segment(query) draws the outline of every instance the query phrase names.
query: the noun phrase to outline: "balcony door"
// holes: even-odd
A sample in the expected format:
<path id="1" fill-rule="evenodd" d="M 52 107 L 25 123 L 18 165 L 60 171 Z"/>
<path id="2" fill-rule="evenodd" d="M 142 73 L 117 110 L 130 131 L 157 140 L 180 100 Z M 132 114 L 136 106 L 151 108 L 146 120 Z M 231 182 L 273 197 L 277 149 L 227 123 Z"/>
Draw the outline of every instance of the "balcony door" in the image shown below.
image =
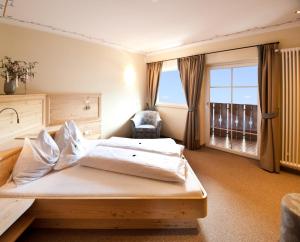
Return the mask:
<path id="1" fill-rule="evenodd" d="M 208 104 L 207 109 L 209 128 L 206 142 L 208 146 L 253 157 L 257 157 L 258 151 L 259 129 L 257 120 L 259 120 L 258 107 L 258 84 L 257 65 L 249 65 L 245 66 L 221 67 L 214 67 L 209 70 Z"/>

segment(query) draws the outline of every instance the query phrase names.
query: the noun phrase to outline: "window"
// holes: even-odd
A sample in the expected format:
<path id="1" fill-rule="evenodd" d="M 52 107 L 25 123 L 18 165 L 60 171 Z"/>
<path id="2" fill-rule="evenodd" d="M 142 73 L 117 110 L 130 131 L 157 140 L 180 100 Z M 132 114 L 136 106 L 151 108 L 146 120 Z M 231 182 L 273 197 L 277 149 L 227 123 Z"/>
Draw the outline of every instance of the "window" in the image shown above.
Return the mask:
<path id="1" fill-rule="evenodd" d="M 209 93 L 210 103 L 210 112 L 208 113 L 210 122 L 210 129 L 206 131 L 209 133 L 209 145 L 234 152 L 243 153 L 256 157 L 258 153 L 258 131 L 259 129 L 257 120 L 258 114 L 258 70 L 257 65 L 250 65 L 248 66 L 220 67 L 212 68 L 209 73 L 210 75 L 210 89 Z"/>
<path id="2" fill-rule="evenodd" d="M 162 70 L 160 76 L 160 80 L 158 90 L 157 104 L 163 104 L 182 105 L 186 105 L 186 101 L 181 81 L 179 72 L 177 68 L 177 61 L 167 61 L 169 62 L 164 62 Z"/>

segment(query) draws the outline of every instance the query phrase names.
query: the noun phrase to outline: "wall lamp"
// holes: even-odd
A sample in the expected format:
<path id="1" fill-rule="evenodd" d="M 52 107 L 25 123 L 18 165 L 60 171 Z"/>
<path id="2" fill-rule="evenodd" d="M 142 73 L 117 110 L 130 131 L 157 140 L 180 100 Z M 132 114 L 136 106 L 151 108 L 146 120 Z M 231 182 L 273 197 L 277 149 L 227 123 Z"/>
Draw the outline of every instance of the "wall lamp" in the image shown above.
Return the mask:
<path id="1" fill-rule="evenodd" d="M 85 103 L 84 110 L 86 110 L 86 111 L 91 109 L 90 102 L 90 100 L 88 96 L 85 100 Z"/>
<path id="2" fill-rule="evenodd" d="M 13 108 L 5 108 L 1 110 L 0 111 L 0 115 L 3 111 L 8 110 L 13 110 L 16 114 L 17 118 L 17 122 L 19 125 L 19 115 L 17 111 Z"/>

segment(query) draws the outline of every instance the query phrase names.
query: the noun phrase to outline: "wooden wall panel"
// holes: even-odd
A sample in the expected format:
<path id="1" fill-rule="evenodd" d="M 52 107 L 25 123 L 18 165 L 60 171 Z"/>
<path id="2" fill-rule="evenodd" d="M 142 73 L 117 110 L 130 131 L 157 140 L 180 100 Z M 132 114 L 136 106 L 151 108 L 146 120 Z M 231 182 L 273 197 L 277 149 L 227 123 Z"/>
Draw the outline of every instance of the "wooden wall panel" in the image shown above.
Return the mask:
<path id="1" fill-rule="evenodd" d="M 98 94 L 52 94 L 48 95 L 44 94 L 29 94 L 27 95 L 6 95 L 0 96 L 0 110 L 9 107 L 16 109 L 19 114 L 20 123 L 18 125 L 16 115 L 13 110 L 7 110 L 0 114 L 0 150 L 13 147 L 17 145 L 22 145 L 22 140 L 25 137 L 35 138 L 40 130 L 45 127 L 50 131 L 57 131 L 66 120 L 74 120 L 78 125 L 85 137 L 95 139 L 101 137 L 101 96 Z M 16 142 L 15 138 L 18 138 L 20 142 Z M 89 106 L 88 110 L 85 106 Z"/>
<path id="2" fill-rule="evenodd" d="M 45 110 L 46 94 L 35 94 L 31 95 L 10 95 L 0 96 L 0 110 L 4 108 L 15 108 L 19 115 L 20 122 L 18 125 L 16 114 L 11 110 L 6 110 L 0 114 L 0 144 L 8 141 L 20 135 L 27 133 L 33 132 L 37 132 L 45 126 Z"/>
<path id="3" fill-rule="evenodd" d="M 97 139 L 101 138 L 101 124 L 99 120 L 94 120 L 90 121 L 76 121 L 76 123 L 84 136 L 85 137 L 91 139 Z M 51 125 L 53 126 L 48 126 L 46 129 L 50 132 L 54 132 L 58 131 L 61 126 L 62 125 Z"/>
<path id="4" fill-rule="evenodd" d="M 57 131 L 62 124 L 67 120 L 74 120 L 77 124 L 81 130 L 84 136 L 88 138 L 92 138 L 96 139 L 101 137 L 101 94 L 48 94 L 47 97 L 47 126 L 48 130 L 53 131 Z M 85 108 L 89 105 L 89 109 Z"/>
<path id="5" fill-rule="evenodd" d="M 101 118 L 100 108 L 101 102 L 101 96 L 98 94 L 51 94 L 47 96 L 47 110 L 48 114 L 47 123 L 48 126 L 56 125 L 64 123 L 65 120 L 84 121 L 100 120 Z M 89 106 L 89 109 L 86 109 L 86 106 Z"/>

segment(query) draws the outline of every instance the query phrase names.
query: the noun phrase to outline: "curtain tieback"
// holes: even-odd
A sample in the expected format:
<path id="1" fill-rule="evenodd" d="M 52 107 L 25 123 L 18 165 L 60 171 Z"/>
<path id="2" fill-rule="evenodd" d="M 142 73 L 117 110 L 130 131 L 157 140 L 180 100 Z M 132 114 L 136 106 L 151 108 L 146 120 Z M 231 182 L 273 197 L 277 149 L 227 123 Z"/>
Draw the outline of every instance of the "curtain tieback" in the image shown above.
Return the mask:
<path id="1" fill-rule="evenodd" d="M 265 119 L 272 119 L 278 117 L 279 112 L 277 110 L 276 112 L 264 113 L 262 113 L 262 118 Z"/>
<path id="2" fill-rule="evenodd" d="M 196 109 L 197 108 L 188 108 L 188 112 L 194 112 Z"/>

